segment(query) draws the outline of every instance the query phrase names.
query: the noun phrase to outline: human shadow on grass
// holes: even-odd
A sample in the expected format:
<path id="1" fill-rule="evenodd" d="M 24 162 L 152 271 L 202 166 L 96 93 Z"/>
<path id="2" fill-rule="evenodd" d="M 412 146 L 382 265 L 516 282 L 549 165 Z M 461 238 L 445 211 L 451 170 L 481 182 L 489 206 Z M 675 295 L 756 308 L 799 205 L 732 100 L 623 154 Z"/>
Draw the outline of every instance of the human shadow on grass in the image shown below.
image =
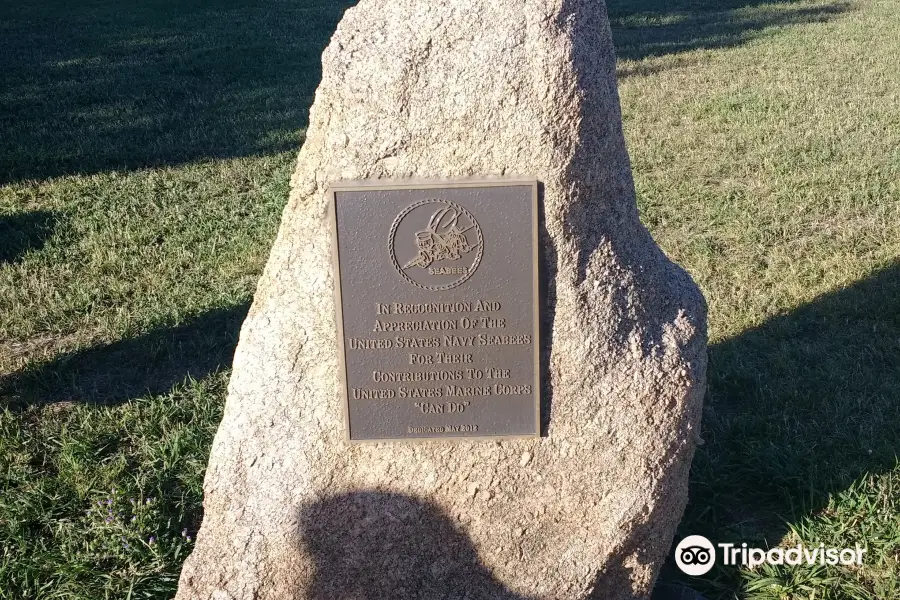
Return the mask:
<path id="1" fill-rule="evenodd" d="M 0 215 L 0 265 L 18 261 L 29 251 L 40 250 L 52 235 L 57 223 L 57 217 L 54 213 L 47 211 L 33 211 L 8 215 Z"/>
<path id="2" fill-rule="evenodd" d="M 63 401 L 73 401 L 94 404 L 114 404 L 143 396 L 166 393 L 190 376 L 197 379 L 231 366 L 240 328 L 248 309 L 248 303 L 226 309 L 214 310 L 180 326 L 158 329 L 137 337 L 63 354 L 46 362 L 27 366 L 19 371 L 0 378 L 0 406 L 20 410 L 30 405 L 38 405 Z"/>
<path id="3" fill-rule="evenodd" d="M 607 5 L 618 58 L 636 61 L 648 58 L 676 55 L 698 49 L 718 49 L 734 47 L 752 40 L 768 28 L 789 26 L 828 21 L 851 9 L 850 2 L 838 1 L 820 6 L 803 5 L 792 0 L 678 0 L 671 1 L 656 0 L 611 0 Z M 687 58 L 660 64 L 638 64 L 618 67 L 618 76 L 645 75 L 688 63 Z"/>
<path id="4" fill-rule="evenodd" d="M 0 74 L 0 185 L 21 180 L 181 164 L 198 160 L 261 155 L 298 148 L 321 69 L 320 55 L 344 10 L 356 2 L 349 0 L 272 1 L 263 3 L 246 0 L 206 0 L 202 2 L 181 2 L 174 0 L 143 0 L 125 7 L 113 0 L 77 1 L 48 0 L 32 3 L 11 3 L 0 7 Z"/>
<path id="5" fill-rule="evenodd" d="M 703 424 L 704 445 L 698 448 L 692 468 L 690 503 L 681 527 L 681 535 L 702 534 L 717 542 L 745 542 L 758 545 L 775 544 L 788 532 L 785 522 L 816 514 L 826 506 L 829 495 L 843 491 L 863 475 L 891 470 L 900 451 L 900 296 L 900 263 L 847 288 L 821 297 L 803 307 L 710 348 L 709 385 Z M 722 568 L 705 584 L 709 597 L 730 597 L 738 583 L 737 570 Z"/>

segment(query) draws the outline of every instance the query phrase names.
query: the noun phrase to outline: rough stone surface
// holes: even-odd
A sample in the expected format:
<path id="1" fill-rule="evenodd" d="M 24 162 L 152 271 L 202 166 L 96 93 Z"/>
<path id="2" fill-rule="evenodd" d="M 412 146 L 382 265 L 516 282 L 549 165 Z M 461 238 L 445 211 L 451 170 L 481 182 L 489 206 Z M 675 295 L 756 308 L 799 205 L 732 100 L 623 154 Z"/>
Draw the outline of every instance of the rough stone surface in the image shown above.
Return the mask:
<path id="1" fill-rule="evenodd" d="M 205 518 L 193 552 L 185 564 L 177 597 L 221 600 L 463 598 L 517 599 L 642 598 L 648 596 L 686 502 L 688 470 L 697 438 L 705 374 L 705 304 L 691 278 L 666 259 L 639 222 L 616 90 L 613 45 L 603 2 L 595 0 L 364 0 L 347 12 L 323 57 L 323 72 L 281 227 L 240 338 L 224 418 L 214 442 L 205 483 Z M 466 176 L 534 175 L 542 182 L 544 270 L 547 300 L 543 310 L 544 438 L 529 441 L 347 445 L 343 440 L 326 191 L 328 182 L 347 179 Z"/>

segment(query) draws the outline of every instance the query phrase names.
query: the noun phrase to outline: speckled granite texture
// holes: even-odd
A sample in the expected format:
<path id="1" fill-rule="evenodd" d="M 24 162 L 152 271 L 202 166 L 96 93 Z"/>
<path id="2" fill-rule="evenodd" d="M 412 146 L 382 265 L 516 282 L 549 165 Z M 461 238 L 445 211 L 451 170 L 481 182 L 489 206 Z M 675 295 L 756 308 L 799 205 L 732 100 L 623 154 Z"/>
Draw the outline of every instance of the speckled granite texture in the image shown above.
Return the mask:
<path id="1" fill-rule="evenodd" d="M 686 503 L 689 466 L 697 439 L 706 368 L 706 311 L 703 297 L 686 273 L 666 259 L 639 221 L 621 124 L 612 41 L 604 5 L 596 0 L 364 0 L 346 13 L 323 57 L 323 71 L 281 226 L 240 339 L 223 420 L 215 439 L 205 480 L 205 520 L 181 577 L 178 599 L 252 600 L 519 599 L 646 598 Z M 504 175 L 534 176 L 542 182 L 543 361 L 545 438 L 529 441 L 347 445 L 343 440 L 326 185 L 345 179 L 475 177 Z"/>

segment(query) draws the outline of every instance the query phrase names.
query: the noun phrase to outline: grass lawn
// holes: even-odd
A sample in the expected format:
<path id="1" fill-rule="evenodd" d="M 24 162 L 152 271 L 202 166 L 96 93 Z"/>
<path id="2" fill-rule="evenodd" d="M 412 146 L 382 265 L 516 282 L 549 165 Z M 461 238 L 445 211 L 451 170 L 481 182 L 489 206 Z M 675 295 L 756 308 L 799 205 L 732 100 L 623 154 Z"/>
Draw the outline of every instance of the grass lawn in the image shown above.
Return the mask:
<path id="1" fill-rule="evenodd" d="M 40 0 L 0 6 L 0 390 L 0 599 L 170 598 L 201 518 L 202 478 L 209 446 L 220 416 L 237 332 L 273 239 L 319 73 L 319 56 L 348 1 L 141 0 L 125 8 L 111 0 Z M 711 337 L 709 384 L 701 445 L 692 469 L 691 502 L 679 534 L 754 545 L 868 546 L 864 567 L 776 567 L 750 570 L 721 566 L 693 580 L 666 565 L 663 582 L 684 581 L 713 599 L 894 599 L 900 597 L 900 113 L 900 6 L 897 1 L 610 0 L 625 125 L 644 222 L 667 253 L 691 272 L 710 301 Z"/>

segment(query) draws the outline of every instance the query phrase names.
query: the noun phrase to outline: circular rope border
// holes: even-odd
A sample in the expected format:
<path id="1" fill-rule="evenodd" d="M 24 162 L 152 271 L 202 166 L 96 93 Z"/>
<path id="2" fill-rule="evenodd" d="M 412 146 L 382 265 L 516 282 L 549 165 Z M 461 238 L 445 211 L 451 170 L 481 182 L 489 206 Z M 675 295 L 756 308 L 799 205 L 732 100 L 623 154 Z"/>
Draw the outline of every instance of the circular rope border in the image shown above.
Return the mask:
<path id="1" fill-rule="evenodd" d="M 467 281 L 474 273 L 482 259 L 484 246 L 483 237 L 480 225 L 472 214 L 466 209 L 460 205 L 451 201 L 433 198 L 414 203 L 402 211 L 393 222 L 389 235 L 389 250 L 392 263 L 399 274 L 412 285 L 430 291 L 445 291 L 456 287 Z M 439 286 L 424 285 L 416 281 L 404 273 L 396 257 L 395 246 L 395 237 L 397 229 L 402 221 L 407 215 L 418 207 L 434 203 L 441 203 L 449 205 L 459 210 L 469 218 L 475 227 L 478 239 L 478 252 L 469 272 L 460 279 L 452 283 Z"/>

